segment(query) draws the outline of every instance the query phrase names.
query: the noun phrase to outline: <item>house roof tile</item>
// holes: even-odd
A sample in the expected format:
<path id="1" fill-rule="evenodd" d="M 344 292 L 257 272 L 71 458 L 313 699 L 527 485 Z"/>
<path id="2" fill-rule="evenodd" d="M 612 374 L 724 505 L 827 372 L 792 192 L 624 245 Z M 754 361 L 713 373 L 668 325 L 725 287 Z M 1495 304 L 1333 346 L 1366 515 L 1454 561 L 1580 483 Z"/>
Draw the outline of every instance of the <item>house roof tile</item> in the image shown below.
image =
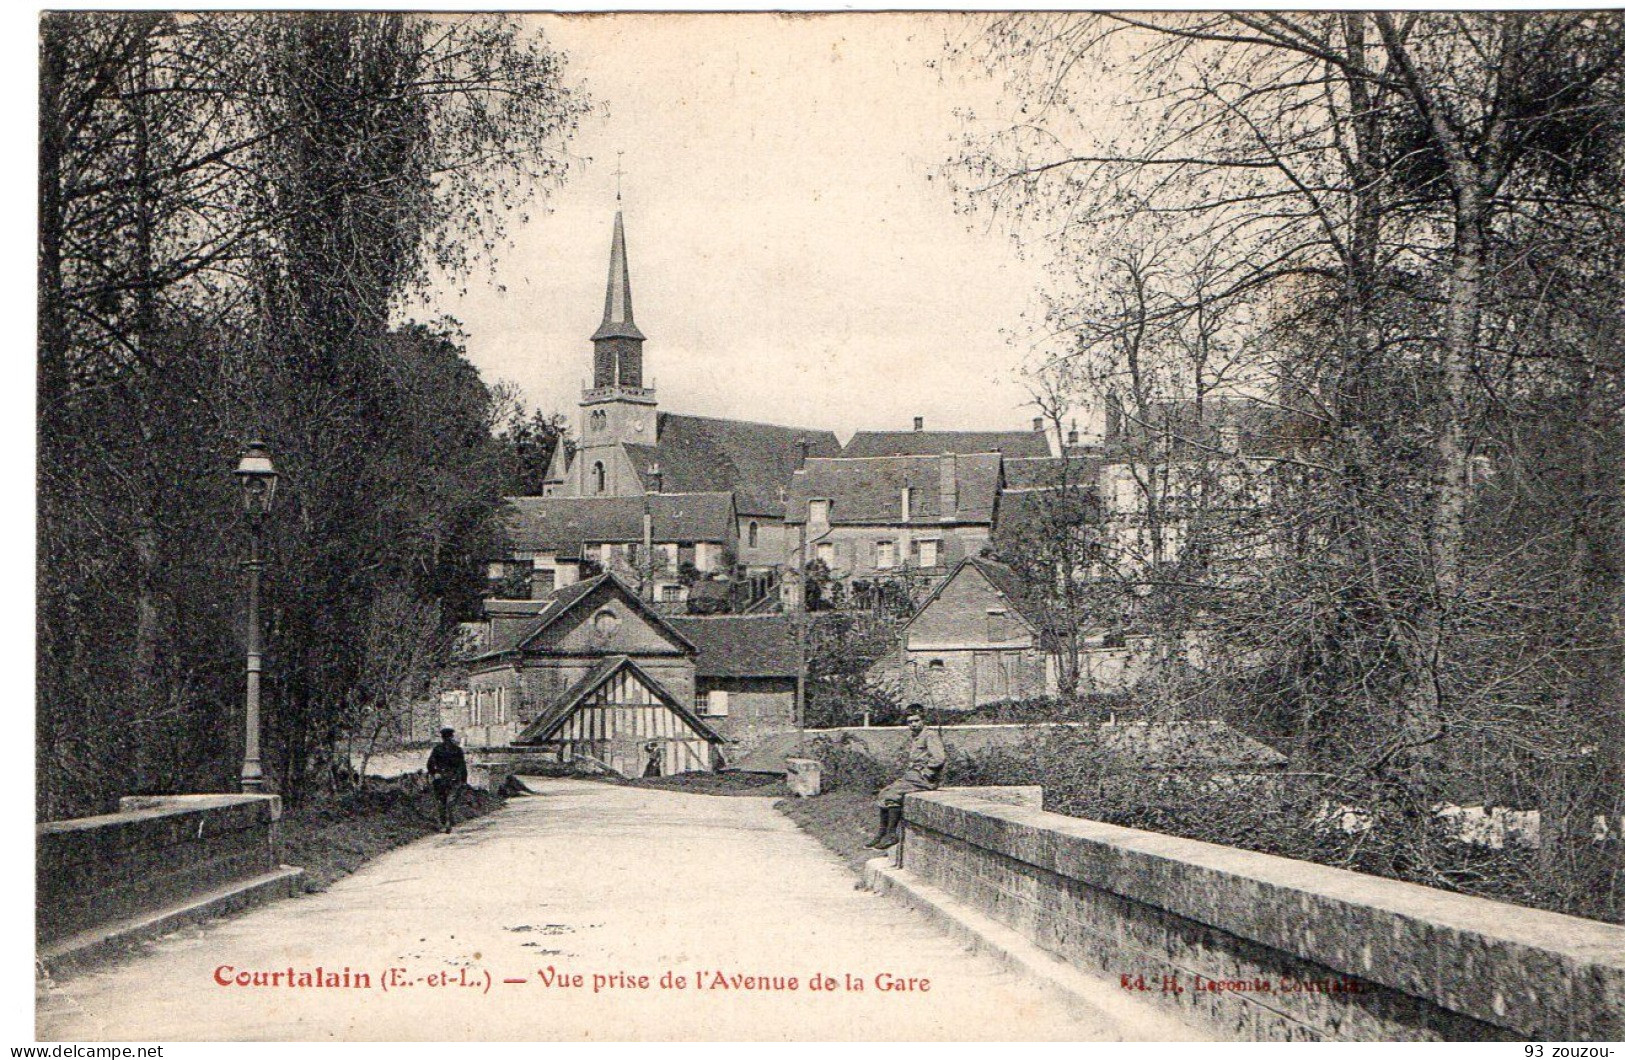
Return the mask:
<path id="1" fill-rule="evenodd" d="M 833 432 L 742 421 L 662 413 L 658 416 L 656 445 L 626 443 L 623 447 L 647 490 L 654 487 L 653 465 L 658 464 L 663 492 L 733 492 L 738 513 L 778 518 L 784 515 L 783 492 L 801 460 L 801 442 L 806 441 L 808 456 L 834 456 L 840 448 Z"/>
<path id="2" fill-rule="evenodd" d="M 794 618 L 784 615 L 736 615 L 730 616 L 672 618 L 670 624 L 697 646 L 699 653 L 695 661 L 696 677 L 796 677 L 800 668 L 800 654 Z"/>
<path id="3" fill-rule="evenodd" d="M 1007 457 L 1047 457 L 1051 455 L 1047 436 L 1041 431 L 922 431 L 861 431 L 855 434 L 839 454 L 844 457 L 881 457 L 1000 452 Z"/>
<path id="4" fill-rule="evenodd" d="M 996 452 L 959 456 L 918 456 L 812 459 L 792 476 L 786 522 L 807 522 L 809 499 L 829 499 L 831 525 L 903 525 L 901 494 L 903 487 L 911 487 L 909 524 L 927 526 L 944 522 L 992 523 L 1002 476 L 1000 456 Z M 945 462 L 949 462 L 956 487 L 945 512 L 941 485 Z"/>
<path id="5" fill-rule="evenodd" d="M 642 541 L 645 498 L 633 497 L 586 498 L 539 497 L 508 497 L 509 511 L 505 526 L 508 547 L 516 551 L 553 551 L 566 558 L 579 558 L 583 543 Z M 725 493 L 654 493 L 647 498 L 653 521 L 652 531 L 655 542 L 702 542 L 725 543 L 732 539 L 734 523 L 732 496 Z"/>

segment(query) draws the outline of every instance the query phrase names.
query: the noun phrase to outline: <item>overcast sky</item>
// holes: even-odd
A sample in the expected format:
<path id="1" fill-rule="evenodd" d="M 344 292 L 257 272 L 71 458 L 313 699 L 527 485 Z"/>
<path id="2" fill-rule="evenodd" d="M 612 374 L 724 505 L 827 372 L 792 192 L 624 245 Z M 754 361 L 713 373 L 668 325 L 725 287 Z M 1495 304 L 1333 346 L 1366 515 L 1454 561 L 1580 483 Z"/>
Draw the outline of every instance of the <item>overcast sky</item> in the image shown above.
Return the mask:
<path id="1" fill-rule="evenodd" d="M 531 404 L 572 415 L 591 362 L 589 337 L 601 315 L 615 200 L 617 152 L 622 152 L 625 217 L 636 320 L 646 336 L 646 368 L 665 410 L 833 429 L 844 437 L 857 429 L 906 429 L 917 414 L 932 428 L 1021 428 L 1033 417 L 1019 373 L 1027 352 L 1008 340 L 1036 299 L 1041 272 L 983 217 L 958 215 L 938 170 L 954 151 L 964 107 L 988 121 L 999 107 L 989 83 L 935 68 L 946 34 L 966 27 L 959 16 L 861 15 L 730 15 L 534 16 L 600 105 L 570 146 L 582 163 L 500 253 L 494 281 L 476 275 L 465 295 L 442 292 L 434 307 L 463 321 L 470 356 L 488 380 L 517 382 Z"/>

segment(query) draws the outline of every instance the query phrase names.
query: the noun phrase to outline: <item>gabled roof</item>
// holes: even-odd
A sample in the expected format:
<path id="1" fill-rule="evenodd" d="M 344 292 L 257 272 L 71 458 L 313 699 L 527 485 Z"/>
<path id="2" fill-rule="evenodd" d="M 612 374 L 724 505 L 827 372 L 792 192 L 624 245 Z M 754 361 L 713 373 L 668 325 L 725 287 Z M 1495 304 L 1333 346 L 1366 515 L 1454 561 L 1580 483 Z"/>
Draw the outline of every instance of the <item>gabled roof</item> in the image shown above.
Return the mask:
<path id="1" fill-rule="evenodd" d="M 506 498 L 509 507 L 504 529 L 508 548 L 517 551 L 552 551 L 566 558 L 580 558 L 582 543 L 622 543 L 642 541 L 645 501 L 653 519 L 652 532 L 654 542 L 695 542 L 726 543 L 734 539 L 735 521 L 732 496 L 727 492 L 686 494 L 672 492 L 639 497 L 572 498 L 527 496 Z"/>
<path id="2" fill-rule="evenodd" d="M 742 421 L 662 413 L 658 414 L 656 444 L 624 443 L 623 448 L 647 491 L 654 488 L 653 465 L 658 464 L 662 492 L 733 492 L 739 514 L 781 518 L 784 513 L 783 491 L 802 459 L 801 442 L 806 442 L 808 456 L 833 456 L 840 448 L 833 432 Z"/>
<path id="3" fill-rule="evenodd" d="M 484 649 L 476 658 L 499 654 L 518 648 L 540 629 L 550 625 L 598 586 L 608 574 L 559 588 L 542 599 L 525 601 L 486 600 L 484 610 L 488 617 L 506 618 L 512 621 L 495 621 L 488 623 L 491 632 Z M 529 616 L 530 622 L 517 621 Z"/>
<path id="4" fill-rule="evenodd" d="M 1047 457 L 1051 455 L 1047 435 L 1040 431 L 922 431 L 861 431 L 854 435 L 839 454 L 844 457 L 877 457 L 1000 452 L 1007 457 Z"/>
<path id="5" fill-rule="evenodd" d="M 670 624 L 696 645 L 699 653 L 695 661 L 695 675 L 700 678 L 797 677 L 800 669 L 800 653 L 794 617 L 784 615 L 732 615 L 728 616 L 672 618 Z"/>
<path id="6" fill-rule="evenodd" d="M 540 743 L 552 735 L 584 700 L 622 670 L 629 670 L 666 706 L 674 712 L 697 733 L 711 742 L 720 743 L 723 739 L 658 681 L 625 655 L 610 656 L 600 662 L 523 730 L 513 742 L 517 744 Z"/>
<path id="7" fill-rule="evenodd" d="M 786 521 L 792 523 L 807 522 L 809 499 L 829 499 L 831 525 L 904 525 L 901 508 L 901 489 L 911 487 L 909 525 L 928 526 L 944 523 L 992 523 L 1002 476 L 1000 455 L 994 452 L 961 456 L 922 456 L 810 459 L 805 468 L 792 475 Z M 945 473 L 953 485 L 944 511 L 942 482 Z"/>
<path id="8" fill-rule="evenodd" d="M 1019 574 L 1006 565 L 981 557 L 968 557 L 959 562 L 948 575 L 928 594 L 908 620 L 899 628 L 898 633 L 902 634 L 942 595 L 947 588 L 968 569 L 980 574 L 993 590 L 1006 600 L 1017 617 L 1037 635 L 1046 630 L 1045 608 L 1036 600 Z"/>
<path id="9" fill-rule="evenodd" d="M 643 601 L 613 574 L 607 572 L 556 590 L 537 603 L 542 604 L 531 623 L 492 623 L 493 641 L 477 659 L 512 651 L 523 651 L 541 634 L 565 617 L 601 588 L 608 588 L 641 617 L 687 651 L 695 651 L 696 647 L 683 633 L 674 628 L 668 619 Z"/>

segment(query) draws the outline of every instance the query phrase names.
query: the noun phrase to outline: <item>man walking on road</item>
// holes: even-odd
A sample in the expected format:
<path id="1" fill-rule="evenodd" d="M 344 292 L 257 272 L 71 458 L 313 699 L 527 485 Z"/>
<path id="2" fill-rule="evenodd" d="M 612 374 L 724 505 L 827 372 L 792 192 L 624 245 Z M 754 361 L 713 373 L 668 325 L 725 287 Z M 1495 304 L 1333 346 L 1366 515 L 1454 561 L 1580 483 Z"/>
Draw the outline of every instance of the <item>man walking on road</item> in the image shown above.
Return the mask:
<path id="1" fill-rule="evenodd" d="M 432 749 L 426 767 L 432 783 L 439 810 L 443 832 L 451 833 L 454 822 L 453 799 L 466 783 L 468 776 L 464 751 L 454 740 L 454 728 L 443 728 L 441 732 L 442 742 Z"/>
<path id="2" fill-rule="evenodd" d="M 946 759 L 946 752 L 940 736 L 927 728 L 921 704 L 910 704 L 907 722 L 911 737 L 908 747 L 907 766 L 901 777 L 878 793 L 877 802 L 881 814 L 879 827 L 874 838 L 866 846 L 877 849 L 888 849 L 901 841 L 902 799 L 906 793 L 933 790 L 939 786 Z"/>

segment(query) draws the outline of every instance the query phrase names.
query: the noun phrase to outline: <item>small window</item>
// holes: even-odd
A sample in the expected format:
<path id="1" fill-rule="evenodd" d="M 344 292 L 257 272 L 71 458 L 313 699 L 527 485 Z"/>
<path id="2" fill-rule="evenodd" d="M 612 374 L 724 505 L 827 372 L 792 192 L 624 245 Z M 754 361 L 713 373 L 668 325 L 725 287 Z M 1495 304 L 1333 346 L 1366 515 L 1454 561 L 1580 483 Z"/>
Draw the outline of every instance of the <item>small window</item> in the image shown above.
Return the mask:
<path id="1" fill-rule="evenodd" d="M 594 493 L 599 494 L 603 494 L 606 489 L 606 475 L 605 468 L 602 462 L 594 462 L 592 469 L 592 488 Z"/>
<path id="2" fill-rule="evenodd" d="M 748 526 L 747 538 L 749 547 L 754 548 L 759 547 L 759 524 L 755 521 L 751 521 Z"/>
<path id="3" fill-rule="evenodd" d="M 682 587 L 679 585 L 663 585 L 660 590 L 660 598 L 662 602 L 671 603 L 682 602 Z"/>
<path id="4" fill-rule="evenodd" d="M 712 690 L 707 693 L 705 714 L 712 717 L 726 717 L 729 713 L 728 692 L 724 690 Z"/>
<path id="5" fill-rule="evenodd" d="M 939 542 L 934 540 L 926 540 L 918 542 L 919 566 L 924 567 L 936 567 L 939 561 L 938 554 Z"/>
<path id="6" fill-rule="evenodd" d="M 927 668 L 931 673 L 940 673 L 945 671 L 945 660 L 938 658 L 929 660 Z"/>
<path id="7" fill-rule="evenodd" d="M 833 543 L 827 542 L 821 542 L 816 545 L 815 552 L 816 559 L 827 567 L 833 568 L 835 561 L 835 552 Z"/>
<path id="8" fill-rule="evenodd" d="M 875 564 L 877 569 L 890 569 L 896 566 L 896 544 L 891 541 L 878 541 L 875 547 Z"/>
<path id="9" fill-rule="evenodd" d="M 808 518 L 810 523 L 823 524 L 828 522 L 830 502 L 823 499 L 809 501 Z"/>

